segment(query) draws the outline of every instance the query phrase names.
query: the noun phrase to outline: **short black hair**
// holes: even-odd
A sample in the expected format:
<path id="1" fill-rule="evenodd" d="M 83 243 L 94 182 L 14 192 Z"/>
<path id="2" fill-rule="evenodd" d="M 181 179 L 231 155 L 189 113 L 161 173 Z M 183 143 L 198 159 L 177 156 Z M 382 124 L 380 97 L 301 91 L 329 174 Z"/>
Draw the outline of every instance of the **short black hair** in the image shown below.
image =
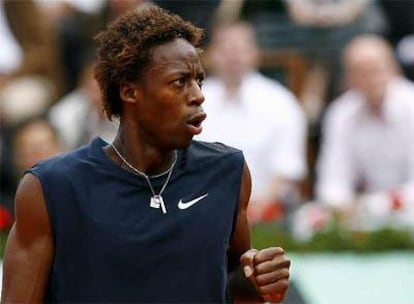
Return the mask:
<path id="1" fill-rule="evenodd" d="M 185 39 L 195 47 L 198 47 L 203 35 L 203 30 L 184 20 L 179 16 L 155 5 L 150 5 L 149 7 L 133 10 L 119 17 L 109 24 L 106 29 L 101 32 L 94 39 L 98 43 L 97 56 L 97 62 L 95 66 L 95 77 L 99 84 L 103 101 L 104 109 L 108 118 L 116 117 L 120 117 L 122 110 L 122 100 L 120 99 L 119 88 L 120 84 L 124 81 L 133 81 L 140 80 L 143 72 L 151 62 L 151 53 L 154 47 L 172 41 L 177 38 L 181 38 Z"/>

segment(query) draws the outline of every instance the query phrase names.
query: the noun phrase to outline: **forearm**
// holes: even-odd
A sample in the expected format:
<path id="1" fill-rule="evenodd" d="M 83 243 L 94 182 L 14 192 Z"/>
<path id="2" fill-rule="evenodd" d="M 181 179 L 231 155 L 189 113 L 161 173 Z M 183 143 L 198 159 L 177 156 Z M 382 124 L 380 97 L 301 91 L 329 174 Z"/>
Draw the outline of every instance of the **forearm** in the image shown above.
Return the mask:
<path id="1" fill-rule="evenodd" d="M 29 247 L 25 247 L 20 241 L 16 234 L 14 229 L 12 229 L 9 236 L 4 256 L 3 271 L 4 275 L 1 300 L 1 304 L 8 303 L 39 303 L 43 302 L 49 268 L 48 267 L 51 257 L 50 251 L 44 249 L 50 247 L 49 240 L 40 240 Z"/>

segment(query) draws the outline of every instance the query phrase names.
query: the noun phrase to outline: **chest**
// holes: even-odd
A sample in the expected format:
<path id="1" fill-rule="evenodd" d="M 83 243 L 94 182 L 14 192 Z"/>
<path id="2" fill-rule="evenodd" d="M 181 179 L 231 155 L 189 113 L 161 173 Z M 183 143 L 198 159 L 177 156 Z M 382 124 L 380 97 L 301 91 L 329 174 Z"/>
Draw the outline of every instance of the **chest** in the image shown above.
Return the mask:
<path id="1" fill-rule="evenodd" d="M 99 253 L 99 256 L 112 255 L 115 247 L 120 258 L 124 260 L 131 259 L 131 264 L 135 263 L 136 257 L 140 257 L 140 265 L 150 264 L 155 265 L 161 261 L 172 260 L 190 259 L 200 256 L 200 252 L 208 252 L 221 258 L 225 257 L 232 231 L 239 190 L 237 183 L 232 183 L 221 174 L 198 174 L 194 172 L 183 176 L 173 177 L 162 195 L 165 204 L 166 214 L 159 208 L 154 208 L 149 205 L 152 194 L 149 188 L 145 183 L 129 184 L 118 182 L 104 182 L 100 185 L 95 183 L 93 188 L 98 190 L 85 191 L 78 195 L 65 214 L 66 221 L 77 222 L 77 228 L 69 233 L 78 235 L 73 238 L 82 240 L 89 248 L 88 252 Z M 156 183 L 153 189 L 157 192 L 160 188 Z"/>
<path id="2" fill-rule="evenodd" d="M 396 122 L 370 121 L 361 122 L 355 126 L 350 139 L 354 157 L 358 163 L 362 164 L 372 165 L 380 168 L 384 167 L 394 167 L 407 161 L 411 152 L 410 145 L 411 142 L 410 137 L 412 137 L 407 126 L 397 121 Z"/>

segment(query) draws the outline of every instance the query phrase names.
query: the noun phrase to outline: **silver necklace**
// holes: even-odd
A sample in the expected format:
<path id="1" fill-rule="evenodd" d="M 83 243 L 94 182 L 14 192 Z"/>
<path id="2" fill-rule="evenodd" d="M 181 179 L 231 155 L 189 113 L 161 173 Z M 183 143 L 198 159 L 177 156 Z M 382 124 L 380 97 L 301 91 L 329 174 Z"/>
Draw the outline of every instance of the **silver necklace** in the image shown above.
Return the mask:
<path id="1" fill-rule="evenodd" d="M 177 150 L 174 151 L 174 159 L 171 166 L 165 171 L 159 174 L 155 175 L 149 176 L 143 172 L 142 172 L 130 164 L 122 155 L 117 149 L 113 143 L 111 146 L 118 156 L 124 163 L 126 165 L 132 170 L 134 174 L 141 176 L 145 178 L 150 189 L 152 193 L 152 196 L 150 200 L 150 207 L 162 210 L 163 214 L 166 214 L 167 212 L 163 198 L 162 194 L 166 187 L 171 177 L 173 169 L 177 160 Z M 155 178 L 166 174 L 168 173 L 166 180 L 158 194 L 156 194 L 152 185 L 150 178 Z"/>

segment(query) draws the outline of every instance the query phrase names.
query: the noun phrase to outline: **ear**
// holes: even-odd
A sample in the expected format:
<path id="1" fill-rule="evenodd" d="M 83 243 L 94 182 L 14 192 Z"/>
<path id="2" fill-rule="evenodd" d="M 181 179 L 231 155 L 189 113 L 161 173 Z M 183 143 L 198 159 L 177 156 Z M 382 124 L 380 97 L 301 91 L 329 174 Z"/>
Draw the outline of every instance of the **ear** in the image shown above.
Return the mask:
<path id="1" fill-rule="evenodd" d="M 128 82 L 124 82 L 120 84 L 120 96 L 122 101 L 129 103 L 136 103 L 141 99 L 142 91 L 140 87 L 137 83 Z"/>

